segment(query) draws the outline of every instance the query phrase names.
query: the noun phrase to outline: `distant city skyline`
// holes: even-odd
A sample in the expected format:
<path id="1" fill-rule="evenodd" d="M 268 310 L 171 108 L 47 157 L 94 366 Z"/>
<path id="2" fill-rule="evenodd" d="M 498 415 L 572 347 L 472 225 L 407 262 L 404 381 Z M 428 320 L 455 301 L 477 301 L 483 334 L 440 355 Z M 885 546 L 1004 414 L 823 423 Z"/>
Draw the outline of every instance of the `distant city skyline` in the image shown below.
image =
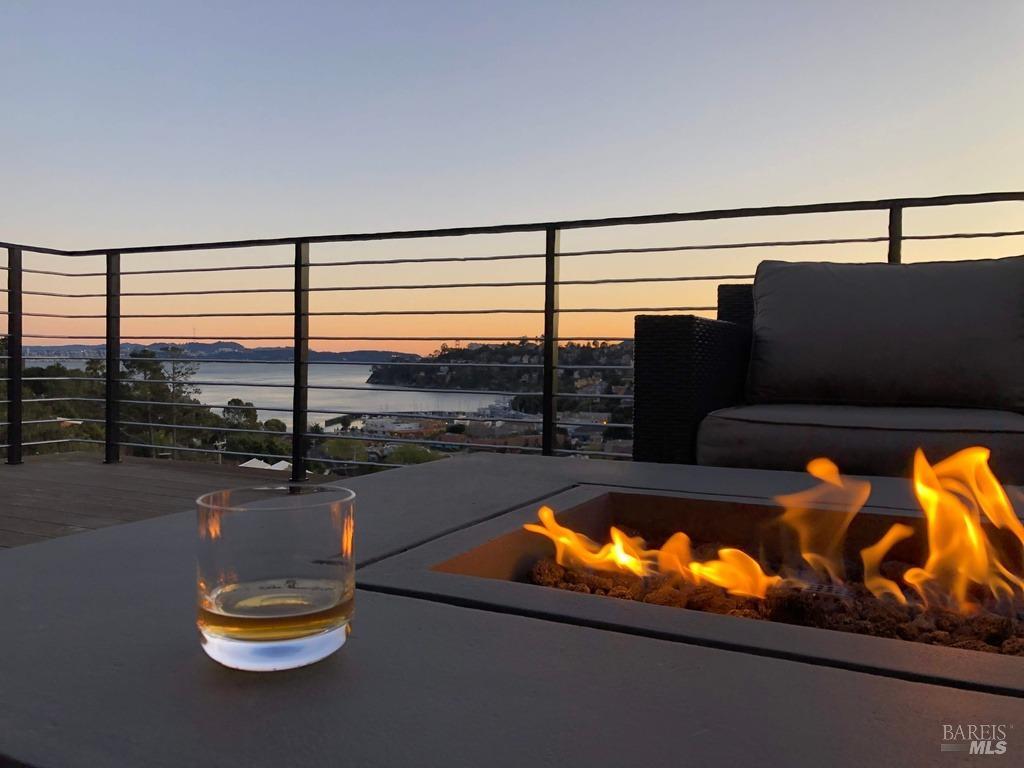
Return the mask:
<path id="1" fill-rule="evenodd" d="M 1024 151 L 1024 83 L 1020 77 L 1024 6 L 1011 2 L 902 4 L 575 2 L 496 4 L 460 2 L 358 4 L 194 3 L 62 3 L 0 6 L 0 86 L 5 91 L 0 188 L 0 239 L 72 248 L 504 223 L 818 201 L 1020 189 Z M 564 233 L 562 249 L 885 234 L 884 213 Z M 564 259 L 562 277 L 748 273 L 761 258 L 882 259 L 885 245 Z M 313 336 L 538 336 L 540 315 L 313 318 Z M 540 288 L 313 293 L 312 311 L 505 308 L 539 308 Z M 313 286 L 540 280 L 539 260 L 466 264 L 314 268 Z M 312 260 L 541 252 L 542 235 L 516 235 L 429 242 L 313 246 Z M 563 288 L 563 307 L 713 305 L 711 284 L 636 284 L 627 287 Z M 290 319 L 281 318 L 125 319 L 123 335 L 288 336 Z M 290 296 L 124 297 L 123 313 L 290 311 Z M 906 213 L 907 233 L 1024 228 L 1020 205 Z M 226 287 L 286 287 L 287 269 L 217 275 L 125 277 L 125 292 Z M 125 269 L 289 261 L 287 247 L 255 251 L 124 257 Z M 906 245 L 907 260 L 1024 253 L 1019 239 Z M 560 322 L 563 335 L 631 336 L 631 315 L 566 313 Z M 26 318 L 26 333 L 102 335 L 101 319 Z M 27 296 L 27 312 L 102 314 L 102 300 Z M 102 292 L 102 279 L 26 275 L 26 289 L 54 292 Z M 68 259 L 27 254 L 26 267 L 99 272 L 102 258 Z M 313 343 L 324 350 L 392 346 L 369 340 Z M 422 354 L 436 342 L 404 345 Z"/>

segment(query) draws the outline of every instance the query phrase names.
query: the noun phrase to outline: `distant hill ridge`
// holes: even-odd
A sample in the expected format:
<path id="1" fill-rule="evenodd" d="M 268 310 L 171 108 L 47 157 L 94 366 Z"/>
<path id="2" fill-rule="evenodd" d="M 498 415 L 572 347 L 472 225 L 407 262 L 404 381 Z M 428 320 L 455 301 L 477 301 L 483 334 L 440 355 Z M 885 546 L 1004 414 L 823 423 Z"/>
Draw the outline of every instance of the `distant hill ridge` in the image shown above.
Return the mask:
<path id="1" fill-rule="evenodd" d="M 181 350 L 181 357 L 200 360 L 210 358 L 227 360 L 242 359 L 271 361 L 292 359 L 292 347 L 249 347 L 231 341 L 177 343 L 173 342 L 156 342 L 147 344 L 125 343 L 121 345 L 121 355 L 127 355 L 134 351 L 144 349 L 159 353 L 168 347 L 175 347 Z M 341 361 L 375 363 L 396 360 L 419 360 L 420 355 L 384 350 L 360 350 L 337 352 L 310 350 L 309 357 L 311 361 Z M 56 357 L 77 357 L 86 356 L 100 358 L 105 355 L 105 344 L 68 344 L 49 346 L 26 346 L 23 352 L 27 355 L 52 355 Z"/>

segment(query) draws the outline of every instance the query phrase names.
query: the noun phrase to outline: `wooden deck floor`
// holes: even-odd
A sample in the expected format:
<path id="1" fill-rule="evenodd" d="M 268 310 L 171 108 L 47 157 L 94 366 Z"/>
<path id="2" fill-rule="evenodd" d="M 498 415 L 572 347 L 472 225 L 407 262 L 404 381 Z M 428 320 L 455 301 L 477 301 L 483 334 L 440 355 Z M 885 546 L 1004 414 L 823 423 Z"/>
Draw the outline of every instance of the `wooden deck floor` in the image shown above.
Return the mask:
<path id="1" fill-rule="evenodd" d="M 197 495 L 217 488 L 243 485 L 269 478 L 286 479 L 286 473 L 240 469 L 236 467 L 176 461 L 130 458 L 117 465 L 105 465 L 96 453 L 66 453 L 30 457 L 20 466 L 0 465 L 0 549 L 34 543 L 46 539 L 192 509 Z"/>

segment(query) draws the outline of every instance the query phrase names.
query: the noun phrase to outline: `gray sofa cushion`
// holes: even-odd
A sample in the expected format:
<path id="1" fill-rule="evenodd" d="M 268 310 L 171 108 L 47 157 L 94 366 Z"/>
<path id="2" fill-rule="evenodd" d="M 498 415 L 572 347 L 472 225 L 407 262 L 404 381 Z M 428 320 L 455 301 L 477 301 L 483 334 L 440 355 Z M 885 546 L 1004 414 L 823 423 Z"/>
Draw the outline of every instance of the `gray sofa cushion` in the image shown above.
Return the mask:
<path id="1" fill-rule="evenodd" d="M 842 472 L 855 474 L 910 476 L 914 450 L 919 446 L 933 462 L 964 448 L 979 444 L 992 449 L 991 465 L 1002 482 L 1024 484 L 1024 415 L 1003 411 L 915 407 L 872 407 L 787 404 L 739 406 L 711 412 L 700 424 L 697 441 L 697 460 L 699 464 L 802 471 L 809 460 L 823 455 L 834 460 Z"/>
<path id="2" fill-rule="evenodd" d="M 749 403 L 816 403 L 866 405 L 915 405 L 990 408 L 1024 412 L 1024 256 L 1003 259 L 924 263 L 909 265 L 762 262 L 754 282 L 754 334 L 746 397 Z"/>

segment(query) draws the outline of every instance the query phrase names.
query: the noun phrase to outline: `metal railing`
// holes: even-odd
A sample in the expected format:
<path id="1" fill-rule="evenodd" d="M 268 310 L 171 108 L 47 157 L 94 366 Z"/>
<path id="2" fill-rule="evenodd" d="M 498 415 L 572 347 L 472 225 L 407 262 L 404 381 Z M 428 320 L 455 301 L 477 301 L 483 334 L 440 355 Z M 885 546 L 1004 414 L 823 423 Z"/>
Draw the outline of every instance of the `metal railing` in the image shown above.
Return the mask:
<path id="1" fill-rule="evenodd" d="M 559 419 L 558 402 L 565 399 L 628 401 L 632 393 L 590 392 L 559 392 L 559 371 L 572 369 L 630 371 L 631 365 L 575 365 L 558 361 L 564 343 L 576 341 L 630 342 L 630 336 L 560 336 L 559 315 L 578 313 L 711 312 L 715 306 L 560 307 L 558 294 L 563 286 L 606 286 L 752 279 L 753 274 L 673 275 L 560 279 L 559 268 L 566 259 L 606 256 L 885 243 L 888 263 L 901 263 L 903 242 L 1024 236 L 1023 230 L 904 235 L 903 212 L 907 209 L 1024 201 L 1024 191 L 728 209 L 651 215 L 458 228 L 342 234 L 73 250 L 0 242 L 7 253 L 7 391 L 6 448 L 8 464 L 20 464 L 25 447 L 71 442 L 104 445 L 105 462 L 118 462 L 122 447 L 247 456 L 250 452 L 147 443 L 125 436 L 124 427 L 235 433 L 266 432 L 240 427 L 158 423 L 121 418 L 121 405 L 157 405 L 173 408 L 251 408 L 258 411 L 290 413 L 291 429 L 273 434 L 290 440 L 289 453 L 258 455 L 291 460 L 294 480 L 306 477 L 308 441 L 337 438 L 335 434 L 310 432 L 309 414 L 420 417 L 431 415 L 409 411 L 361 411 L 357 409 L 310 409 L 308 394 L 312 390 L 463 393 L 506 397 L 527 396 L 541 399 L 539 416 L 519 421 L 540 426 L 540 445 L 499 445 L 470 441 L 454 443 L 427 438 L 344 434 L 348 440 L 518 451 L 548 455 L 594 455 L 627 459 L 629 454 L 559 447 L 558 426 L 596 427 L 596 423 Z M 520 337 L 484 336 L 315 336 L 310 333 L 311 317 L 372 317 L 475 316 L 495 314 L 542 316 L 543 330 L 538 339 L 540 363 L 435 362 L 419 360 L 391 360 L 373 364 L 383 366 L 519 369 L 541 373 L 538 391 L 469 388 L 394 387 L 309 384 L 310 365 L 365 365 L 357 361 L 310 361 L 311 341 L 420 341 L 513 342 Z M 292 360 L 200 359 L 200 363 L 287 364 L 293 368 L 289 383 L 195 380 L 192 385 L 285 388 L 292 390 L 291 408 L 156 401 L 124 398 L 123 385 L 139 381 L 122 376 L 122 341 L 220 340 L 221 336 L 122 335 L 123 319 L 234 318 L 292 317 L 292 332 L 285 336 L 235 336 L 231 339 L 290 342 Z M 561 251 L 560 235 L 571 230 L 849 212 L 877 211 L 888 212 L 888 233 L 863 237 L 768 240 Z M 446 291 L 460 289 L 543 288 L 542 307 L 495 307 L 436 309 L 310 310 L 310 296 L 317 293 Z M 544 234 L 543 249 L 525 253 L 361 259 L 311 262 L 310 247 L 318 244 L 416 240 L 520 233 Z M 319 268 L 425 264 L 484 264 L 539 260 L 543 265 L 536 280 L 502 280 L 463 282 L 310 285 L 311 270 Z M 103 377 L 24 377 L 25 360 L 75 358 L 24 354 L 25 339 L 102 340 L 105 352 Z M 283 294 L 290 297 L 288 311 L 152 313 L 122 312 L 121 297 Z M 77 421 L 103 425 L 104 440 L 77 437 L 57 440 L 24 441 L 24 427 L 58 422 L 62 419 L 25 419 L 24 404 L 65 401 L 103 404 L 103 418 L 84 418 Z M 123 280 L 126 276 L 204 274 L 234 271 L 290 271 L 287 287 L 200 287 L 183 290 L 124 291 Z M 293 256 L 286 262 L 216 266 L 121 269 L 124 256 L 276 247 L 291 247 Z M 28 312 L 23 308 L 25 296 L 104 299 L 104 314 Z M 24 318 L 103 319 L 104 335 L 25 333 Z M 24 275 L 105 278 L 104 292 L 55 292 L 24 289 Z M 25 397 L 23 387 L 35 381 L 63 381 L 103 383 L 103 397 Z M 104 271 L 80 272 L 25 267 L 26 253 L 73 258 L 104 257 Z M 391 468 L 392 463 L 316 456 L 316 463 Z M 182 362 L 182 358 L 154 356 L 145 359 L 159 363 Z M 630 423 L 609 421 L 600 426 L 630 429 Z M 461 414 L 460 421 L 490 421 L 485 417 Z"/>

